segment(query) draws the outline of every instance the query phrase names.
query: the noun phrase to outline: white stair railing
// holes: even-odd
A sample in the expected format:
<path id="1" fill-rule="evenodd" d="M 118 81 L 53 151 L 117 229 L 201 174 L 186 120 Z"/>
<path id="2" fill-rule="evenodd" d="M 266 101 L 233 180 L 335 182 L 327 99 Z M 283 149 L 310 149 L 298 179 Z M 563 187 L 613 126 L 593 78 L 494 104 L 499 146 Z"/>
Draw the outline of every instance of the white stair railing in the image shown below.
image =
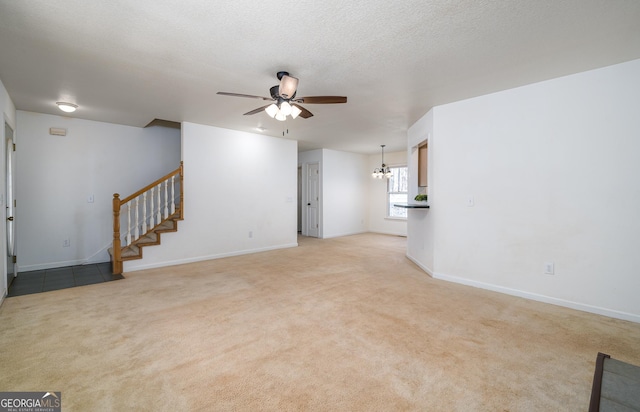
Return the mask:
<path id="1" fill-rule="evenodd" d="M 126 198 L 120 200 L 119 194 L 114 194 L 113 204 L 114 218 L 114 234 L 113 251 L 114 273 L 122 273 L 122 264 L 120 252 L 121 245 L 128 246 L 147 234 L 179 211 L 180 215 L 176 218 L 183 219 L 183 192 L 182 188 L 183 176 L 183 168 L 182 164 L 178 169 Z M 122 206 L 126 208 L 126 215 L 121 213 Z M 121 233 L 120 227 L 125 228 Z M 180 194 L 176 198 L 176 193 Z"/>
<path id="2" fill-rule="evenodd" d="M 126 222 L 121 220 L 121 226 L 126 229 L 122 238 L 122 244 L 127 246 L 136 241 L 146 234 L 154 229 L 170 216 L 174 214 L 179 206 L 180 199 L 175 199 L 176 183 L 175 176 L 171 176 L 157 185 L 152 187 L 136 197 L 128 201 L 124 204 L 127 209 Z"/>

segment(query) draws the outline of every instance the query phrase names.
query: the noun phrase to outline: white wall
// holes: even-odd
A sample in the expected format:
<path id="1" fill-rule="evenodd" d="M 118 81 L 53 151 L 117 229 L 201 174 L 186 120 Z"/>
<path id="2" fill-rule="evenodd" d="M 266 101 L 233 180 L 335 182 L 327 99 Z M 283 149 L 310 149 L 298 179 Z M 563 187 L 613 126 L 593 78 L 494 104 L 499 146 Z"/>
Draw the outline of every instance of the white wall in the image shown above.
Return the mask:
<path id="1" fill-rule="evenodd" d="M 495 290 L 629 320 L 640 322 L 640 275 L 640 178 L 640 122 L 640 60 L 625 63 L 438 107 L 433 110 L 433 141 L 429 144 L 435 167 L 430 177 L 436 191 L 430 193 L 431 213 L 435 219 L 433 268 L 435 277 Z M 409 250 L 415 250 L 422 238 L 409 235 Z M 545 262 L 555 263 L 555 275 L 543 274 Z M 474 197 L 474 207 L 466 206 L 470 195 Z"/>
<path id="2" fill-rule="evenodd" d="M 0 126 L 0 142 L 2 142 L 0 152 L 0 170 L 6 170 L 5 135 L 5 130 L 4 123 L 6 122 L 14 131 L 14 142 L 16 142 L 16 111 L 15 106 L 10 97 L 3 84 L 0 79 L 0 110 L 2 114 L 2 123 Z M 2 268 L 0 271 L 2 278 L 0 281 L 0 304 L 8 292 L 7 277 L 7 253 L 3 252 L 0 261 Z M 5 180 L 3 177 L 0 181 L 0 207 L 4 210 L 3 215 L 6 222 L 6 209 L 5 205 L 6 187 Z M 1 224 L 0 235 L 2 239 L 0 242 L 0 246 L 3 250 L 7 251 L 6 240 L 6 224 Z M 4 172 L 0 175 L 5 176 Z"/>
<path id="3" fill-rule="evenodd" d="M 369 166 L 368 156 L 354 153 L 323 149 L 323 166 L 321 171 L 322 179 L 322 223 L 323 228 L 322 237 L 326 238 L 342 236 L 366 232 L 368 228 L 369 194 L 369 186 L 372 172 L 368 170 Z"/>
<path id="4" fill-rule="evenodd" d="M 408 148 L 407 153 L 409 172 L 409 198 L 413 199 L 418 193 L 418 146 L 426 140 L 428 144 L 428 192 L 430 209 L 409 209 L 407 223 L 407 256 L 433 277 L 434 271 L 436 217 L 438 213 L 440 202 L 437 195 L 437 183 L 433 173 L 436 160 L 433 153 L 437 153 L 437 143 L 433 134 L 434 111 L 433 109 L 408 129 Z"/>
<path id="5" fill-rule="evenodd" d="M 371 177 L 371 173 L 375 168 L 379 168 L 381 164 L 381 154 L 369 155 L 369 163 L 367 171 L 369 178 L 369 231 L 379 233 L 403 236 L 407 236 L 407 221 L 405 220 L 387 218 L 387 179 L 375 179 Z M 407 151 L 401 152 L 393 152 L 385 153 L 385 164 L 390 167 L 399 166 L 408 166 L 407 157 Z"/>
<path id="6" fill-rule="evenodd" d="M 288 247 L 297 246 L 297 142 L 290 140 L 183 122 L 182 131 L 182 145 L 184 165 L 184 220 L 179 222 L 179 232 L 162 234 L 162 245 L 144 248 L 144 259 L 124 262 L 124 272 L 148 268 L 171 265 Z"/>
<path id="7" fill-rule="evenodd" d="M 93 262 L 109 261 L 108 251 L 113 237 L 112 208 L 113 193 L 120 193 L 123 198 L 180 166 L 180 134 L 179 130 L 156 127 L 145 129 L 126 126 L 30 112 L 18 111 L 17 116 L 16 189 L 17 203 L 17 238 L 19 271 L 25 271 Z M 49 127 L 67 128 L 67 136 L 53 136 L 49 134 Z M 70 238 L 70 247 L 63 247 L 63 241 Z M 87 203 L 88 195 L 94 195 L 94 203 Z"/>

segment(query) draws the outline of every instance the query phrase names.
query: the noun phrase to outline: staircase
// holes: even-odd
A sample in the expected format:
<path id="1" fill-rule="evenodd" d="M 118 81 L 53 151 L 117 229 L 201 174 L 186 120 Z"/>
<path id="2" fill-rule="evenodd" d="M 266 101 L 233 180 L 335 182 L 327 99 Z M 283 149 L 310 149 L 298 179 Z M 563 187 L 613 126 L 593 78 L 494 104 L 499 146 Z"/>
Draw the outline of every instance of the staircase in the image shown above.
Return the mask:
<path id="1" fill-rule="evenodd" d="M 121 200 L 119 194 L 114 194 L 113 203 L 113 225 L 114 231 L 113 246 L 110 250 L 112 265 L 112 271 L 114 275 L 121 275 L 123 271 L 123 261 L 143 259 L 143 248 L 148 246 L 161 245 L 161 233 L 177 232 L 178 228 L 178 221 L 183 220 L 183 166 L 182 161 L 179 168 L 129 196 Z"/>

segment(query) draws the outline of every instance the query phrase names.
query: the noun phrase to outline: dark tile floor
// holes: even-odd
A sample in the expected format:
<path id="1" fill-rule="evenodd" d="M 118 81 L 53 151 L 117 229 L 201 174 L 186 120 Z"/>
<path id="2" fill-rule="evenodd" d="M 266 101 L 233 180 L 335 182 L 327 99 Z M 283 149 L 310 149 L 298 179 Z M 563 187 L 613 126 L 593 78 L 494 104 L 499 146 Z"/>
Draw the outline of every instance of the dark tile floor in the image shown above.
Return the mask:
<path id="1" fill-rule="evenodd" d="M 19 272 L 18 275 L 12 282 L 9 289 L 8 297 L 30 294 L 98 283 L 106 282 L 124 278 L 120 275 L 112 275 L 110 262 L 96 264 L 84 265 L 26 272 Z"/>

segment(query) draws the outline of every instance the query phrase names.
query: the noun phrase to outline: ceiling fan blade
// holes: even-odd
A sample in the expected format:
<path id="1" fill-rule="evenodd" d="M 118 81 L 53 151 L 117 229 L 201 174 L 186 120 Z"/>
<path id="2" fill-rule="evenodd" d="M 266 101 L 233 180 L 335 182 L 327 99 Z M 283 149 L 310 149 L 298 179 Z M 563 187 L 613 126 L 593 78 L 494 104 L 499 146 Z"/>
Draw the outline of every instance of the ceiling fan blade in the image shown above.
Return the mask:
<path id="1" fill-rule="evenodd" d="M 222 95 L 228 96 L 239 97 L 251 98 L 260 99 L 268 101 L 270 101 L 274 100 L 274 99 L 266 97 L 251 95 L 242 94 L 226 92 L 217 92 L 217 94 Z"/>
<path id="2" fill-rule="evenodd" d="M 298 102 L 308 104 L 324 104 L 343 103 L 347 103 L 347 97 L 341 96 L 313 96 L 309 97 L 302 97 L 295 100 Z"/>
<path id="3" fill-rule="evenodd" d="M 303 107 L 297 104 L 293 103 L 292 106 L 296 107 L 301 110 L 301 114 L 300 112 L 299 117 L 305 118 L 305 119 L 313 116 L 313 114 L 309 111 Z"/>
<path id="4" fill-rule="evenodd" d="M 293 97 L 296 91 L 299 79 L 287 75 L 283 75 L 280 82 L 278 94 L 285 99 L 289 99 Z"/>
<path id="5" fill-rule="evenodd" d="M 243 114 L 245 115 L 251 115 L 259 113 L 262 111 L 263 111 L 270 105 L 266 105 L 264 106 L 263 106 L 253 110 L 246 113 Z"/>

